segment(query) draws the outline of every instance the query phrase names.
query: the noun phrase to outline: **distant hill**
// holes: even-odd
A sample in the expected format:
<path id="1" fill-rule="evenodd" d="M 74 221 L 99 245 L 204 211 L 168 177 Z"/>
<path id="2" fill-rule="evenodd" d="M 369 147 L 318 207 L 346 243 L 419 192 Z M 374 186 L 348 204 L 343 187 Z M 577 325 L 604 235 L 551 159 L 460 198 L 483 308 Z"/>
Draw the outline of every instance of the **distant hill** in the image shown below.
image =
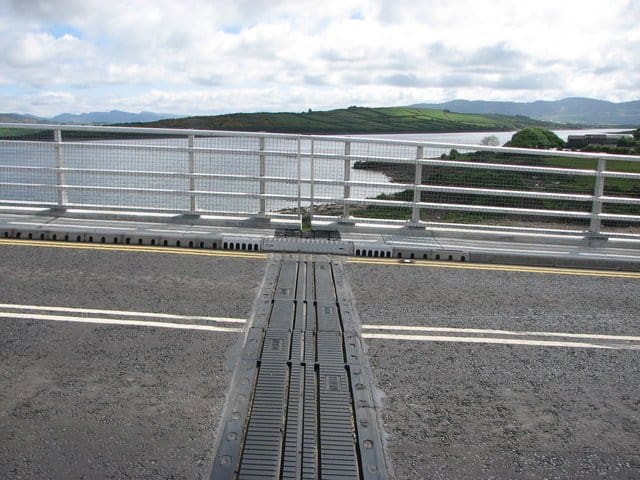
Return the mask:
<path id="1" fill-rule="evenodd" d="M 144 111 L 139 113 L 133 113 L 116 110 L 108 112 L 95 112 L 76 114 L 64 113 L 51 118 L 45 118 L 27 114 L 5 113 L 0 113 L 0 123 L 44 123 L 67 124 L 98 124 L 102 125 L 151 122 L 171 118 L 177 118 L 177 115 L 169 114 L 162 114 Z"/>
<path id="2" fill-rule="evenodd" d="M 243 131 L 263 131 L 285 133 L 323 134 L 412 133 L 498 130 L 514 130 L 529 126 L 538 126 L 550 128 L 561 128 L 566 126 L 522 117 L 453 113 L 437 110 L 401 107 L 378 108 L 351 107 L 328 111 L 311 111 L 299 113 L 241 113 L 212 116 L 202 116 L 165 120 L 143 124 L 147 126 L 169 128 L 183 128 Z"/>
<path id="3" fill-rule="evenodd" d="M 169 118 L 173 118 L 177 115 L 167 114 L 161 114 L 143 111 L 139 113 L 133 113 L 117 110 L 113 110 L 108 112 L 94 112 L 78 114 L 74 114 L 66 113 L 58 115 L 50 119 L 52 121 L 56 123 L 73 124 L 120 124 L 129 123 L 152 122 Z"/>
<path id="4" fill-rule="evenodd" d="M 461 113 L 515 115 L 522 115 L 534 119 L 554 122 L 590 125 L 640 126 L 640 101 L 617 103 L 593 99 L 576 97 L 555 101 L 537 101 L 528 103 L 483 101 L 456 100 L 439 104 L 425 103 L 410 105 L 411 108 L 444 109 Z"/>
<path id="5" fill-rule="evenodd" d="M 0 113 L 0 123 L 39 123 L 46 122 L 47 120 L 30 115 L 26 115 L 13 113 Z"/>

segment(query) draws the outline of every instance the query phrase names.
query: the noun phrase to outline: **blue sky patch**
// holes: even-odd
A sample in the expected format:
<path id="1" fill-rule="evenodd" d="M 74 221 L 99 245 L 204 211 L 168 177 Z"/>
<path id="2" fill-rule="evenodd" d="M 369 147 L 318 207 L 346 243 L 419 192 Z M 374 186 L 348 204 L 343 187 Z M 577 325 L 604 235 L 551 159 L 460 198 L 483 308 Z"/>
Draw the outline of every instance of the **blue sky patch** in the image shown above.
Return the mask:
<path id="1" fill-rule="evenodd" d="M 227 25 L 229 26 L 224 26 L 222 27 L 222 31 L 227 34 L 239 34 L 242 29 L 242 27 L 238 25 Z"/>
<path id="2" fill-rule="evenodd" d="M 81 39 L 83 36 L 81 32 L 75 28 L 69 25 L 61 24 L 52 24 L 47 28 L 46 32 L 50 34 L 56 38 L 60 38 L 67 34 L 71 35 L 76 38 Z"/>

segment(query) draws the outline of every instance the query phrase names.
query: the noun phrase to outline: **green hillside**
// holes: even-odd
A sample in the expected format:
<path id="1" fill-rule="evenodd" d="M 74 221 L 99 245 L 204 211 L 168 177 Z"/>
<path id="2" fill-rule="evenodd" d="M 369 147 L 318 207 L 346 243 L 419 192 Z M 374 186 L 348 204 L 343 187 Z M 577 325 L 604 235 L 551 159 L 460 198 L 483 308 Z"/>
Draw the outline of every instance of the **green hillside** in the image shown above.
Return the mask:
<path id="1" fill-rule="evenodd" d="M 464 114 L 432 109 L 422 109 L 402 107 L 374 108 L 348 107 L 350 108 L 327 111 L 312 111 L 300 113 L 241 113 L 212 116 L 205 116 L 163 120 L 144 124 L 130 124 L 169 128 L 186 128 L 216 130 L 251 131 L 263 131 L 283 133 L 320 134 L 413 133 L 500 130 L 515 130 L 528 126 L 541 126 L 549 128 L 557 128 L 565 126 L 517 116 Z"/>

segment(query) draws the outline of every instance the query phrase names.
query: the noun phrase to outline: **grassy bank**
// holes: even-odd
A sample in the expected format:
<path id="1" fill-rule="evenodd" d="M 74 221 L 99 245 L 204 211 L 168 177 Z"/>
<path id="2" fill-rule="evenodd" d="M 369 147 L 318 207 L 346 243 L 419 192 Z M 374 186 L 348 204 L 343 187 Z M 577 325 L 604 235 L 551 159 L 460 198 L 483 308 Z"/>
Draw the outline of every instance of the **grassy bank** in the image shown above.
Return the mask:
<path id="1" fill-rule="evenodd" d="M 420 109 L 399 107 L 378 108 L 348 107 L 350 108 L 327 111 L 311 111 L 299 113 L 241 113 L 213 116 L 207 116 L 165 120 L 138 125 L 167 128 L 185 128 L 242 131 L 262 131 L 280 133 L 321 134 L 414 133 L 503 130 L 514 130 L 529 126 L 541 126 L 549 128 L 560 128 L 568 126 L 533 120 L 526 117 L 515 116 L 463 114 L 439 110 Z"/>
<path id="2" fill-rule="evenodd" d="M 524 191 L 592 195 L 595 185 L 595 178 L 590 176 L 550 174 L 512 171 L 497 171 L 457 167 L 437 167 L 423 166 L 422 184 L 457 187 L 516 190 Z M 469 194 L 430 192 L 421 192 L 421 201 L 429 203 L 449 203 L 466 205 L 591 212 L 591 202 L 550 199 L 538 199 Z M 461 154 L 454 151 L 448 155 L 442 155 L 442 159 L 466 162 L 555 167 L 577 169 L 595 169 L 596 160 L 540 156 L 530 156 L 489 152 L 478 152 Z M 421 220 L 463 223 L 496 223 L 517 221 L 516 217 L 500 214 L 430 210 L 421 210 Z M 396 183 L 414 183 L 415 168 L 411 165 L 376 162 L 357 162 L 353 168 L 381 171 Z M 404 207 L 367 206 L 353 211 L 353 215 L 369 218 L 384 218 L 407 219 L 411 218 L 411 209 Z M 634 179 L 607 178 L 605 182 L 605 195 L 640 197 L 640 182 Z M 607 166 L 608 170 L 626 172 L 640 173 L 640 162 L 611 161 Z M 638 206 L 607 204 L 605 212 L 609 213 L 638 215 Z M 413 201 L 413 190 L 408 189 L 396 193 L 380 195 L 376 198 L 383 200 Z M 532 217 L 531 221 L 559 223 L 557 219 L 550 217 Z"/>

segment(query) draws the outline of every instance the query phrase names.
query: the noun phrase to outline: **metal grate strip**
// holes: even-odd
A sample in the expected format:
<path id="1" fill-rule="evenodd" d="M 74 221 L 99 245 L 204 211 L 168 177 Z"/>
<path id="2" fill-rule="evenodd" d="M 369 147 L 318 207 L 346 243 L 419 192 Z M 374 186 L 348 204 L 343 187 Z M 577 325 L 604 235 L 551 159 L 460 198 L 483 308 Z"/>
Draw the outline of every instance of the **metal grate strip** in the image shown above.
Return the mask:
<path id="1" fill-rule="evenodd" d="M 338 479 L 370 480 L 386 478 L 381 439 L 377 426 L 377 415 L 366 373 L 360 340 L 353 319 L 353 306 L 345 295 L 342 270 L 325 258 L 287 256 L 281 261 L 278 268 L 272 267 L 260 297 L 258 313 L 248 333 L 242 357 L 245 374 L 235 376 L 234 391 L 243 390 L 244 410 L 234 409 L 232 420 L 227 420 L 227 429 L 238 426 L 245 418 L 245 427 L 239 438 L 235 433 L 220 443 L 214 465 L 212 479 L 259 479 L 311 480 Z M 251 399 L 246 399 L 251 377 L 255 379 Z"/>

